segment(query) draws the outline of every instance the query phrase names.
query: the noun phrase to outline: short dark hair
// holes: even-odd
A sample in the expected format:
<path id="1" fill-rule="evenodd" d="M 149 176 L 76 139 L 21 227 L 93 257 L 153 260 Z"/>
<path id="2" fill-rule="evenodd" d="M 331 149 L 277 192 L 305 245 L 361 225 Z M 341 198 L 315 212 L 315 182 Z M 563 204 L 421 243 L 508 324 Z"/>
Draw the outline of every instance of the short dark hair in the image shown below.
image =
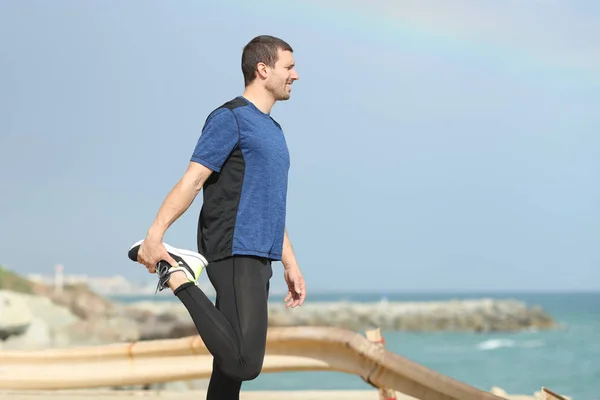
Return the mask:
<path id="1" fill-rule="evenodd" d="M 278 60 L 278 50 L 294 52 L 292 48 L 288 43 L 281 39 L 273 36 L 266 35 L 262 35 L 254 38 L 244 47 L 243 51 L 241 64 L 244 80 L 246 86 L 253 82 L 256 77 L 256 67 L 258 63 L 262 62 L 273 68 Z"/>

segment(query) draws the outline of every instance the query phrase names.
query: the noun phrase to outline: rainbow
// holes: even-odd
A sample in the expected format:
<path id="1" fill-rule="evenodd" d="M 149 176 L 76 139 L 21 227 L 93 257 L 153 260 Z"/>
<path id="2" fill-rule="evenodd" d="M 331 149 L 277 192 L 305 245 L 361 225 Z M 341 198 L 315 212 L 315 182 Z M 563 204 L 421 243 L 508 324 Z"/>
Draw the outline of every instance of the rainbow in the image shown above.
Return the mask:
<path id="1" fill-rule="evenodd" d="M 583 58 L 585 62 L 571 60 L 568 55 L 541 51 L 531 44 L 512 43 L 501 38 L 474 34 L 475 28 L 456 28 L 457 24 L 437 24 L 431 20 L 402 14 L 397 6 L 382 7 L 382 1 L 375 0 L 371 2 L 352 0 L 304 0 L 288 5 L 294 9 L 294 18 L 320 25 L 351 40 L 367 41 L 382 44 L 393 51 L 394 47 L 407 51 L 412 51 L 440 57 L 450 61 L 454 60 L 462 62 L 475 61 L 480 64 L 537 80 L 547 81 L 576 82 L 600 84 L 599 60 Z M 274 0 L 262 0 L 275 10 L 281 11 L 281 4 Z M 484 26 L 484 22 L 476 21 L 480 26 Z"/>

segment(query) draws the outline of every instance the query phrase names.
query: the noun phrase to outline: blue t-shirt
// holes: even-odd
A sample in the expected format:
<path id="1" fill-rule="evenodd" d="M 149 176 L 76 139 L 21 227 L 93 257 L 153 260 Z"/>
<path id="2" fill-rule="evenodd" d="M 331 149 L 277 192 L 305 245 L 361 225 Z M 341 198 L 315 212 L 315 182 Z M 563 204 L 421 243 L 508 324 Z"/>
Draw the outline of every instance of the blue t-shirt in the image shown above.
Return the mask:
<path id="1" fill-rule="evenodd" d="M 281 261 L 285 225 L 288 176 L 290 161 L 288 149 L 281 126 L 267 114 L 263 112 L 241 95 L 219 107 L 208 116 L 190 161 L 199 163 L 214 171 L 203 186 L 203 203 L 198 225 L 198 249 L 210 262 L 234 255 L 253 255 Z"/>

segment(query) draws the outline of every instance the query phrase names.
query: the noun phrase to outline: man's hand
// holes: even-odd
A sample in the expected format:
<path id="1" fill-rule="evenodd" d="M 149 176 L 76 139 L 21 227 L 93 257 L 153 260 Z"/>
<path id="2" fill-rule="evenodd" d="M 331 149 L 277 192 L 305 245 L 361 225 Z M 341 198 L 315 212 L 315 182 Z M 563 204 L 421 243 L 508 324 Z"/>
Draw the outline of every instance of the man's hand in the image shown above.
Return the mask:
<path id="1" fill-rule="evenodd" d="M 286 303 L 286 307 L 294 307 L 302 305 L 306 297 L 306 285 L 303 277 L 299 267 L 295 266 L 293 267 L 284 269 L 284 278 L 288 287 L 288 293 L 284 300 L 287 304 Z"/>
<path id="2" fill-rule="evenodd" d="M 178 266 L 177 262 L 169 255 L 162 241 L 147 237 L 140 246 L 138 253 L 138 262 L 146 266 L 149 273 L 155 273 L 156 265 L 162 260 L 166 261 L 172 266 Z"/>

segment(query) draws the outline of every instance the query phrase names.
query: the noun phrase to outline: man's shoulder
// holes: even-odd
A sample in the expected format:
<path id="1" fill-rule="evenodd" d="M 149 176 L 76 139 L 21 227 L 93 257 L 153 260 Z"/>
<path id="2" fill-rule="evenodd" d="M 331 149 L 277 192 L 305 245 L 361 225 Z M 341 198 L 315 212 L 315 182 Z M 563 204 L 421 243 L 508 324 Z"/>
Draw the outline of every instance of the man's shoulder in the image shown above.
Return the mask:
<path id="1" fill-rule="evenodd" d="M 236 109 L 248 105 L 243 99 L 239 97 L 235 97 L 212 110 L 209 114 L 206 120 L 207 121 L 216 115 L 224 113 L 230 112 Z"/>
<path id="2" fill-rule="evenodd" d="M 228 101 L 215 109 L 215 110 L 224 109 L 232 110 L 236 109 L 240 107 L 247 106 L 248 104 L 244 99 L 238 96 Z"/>

